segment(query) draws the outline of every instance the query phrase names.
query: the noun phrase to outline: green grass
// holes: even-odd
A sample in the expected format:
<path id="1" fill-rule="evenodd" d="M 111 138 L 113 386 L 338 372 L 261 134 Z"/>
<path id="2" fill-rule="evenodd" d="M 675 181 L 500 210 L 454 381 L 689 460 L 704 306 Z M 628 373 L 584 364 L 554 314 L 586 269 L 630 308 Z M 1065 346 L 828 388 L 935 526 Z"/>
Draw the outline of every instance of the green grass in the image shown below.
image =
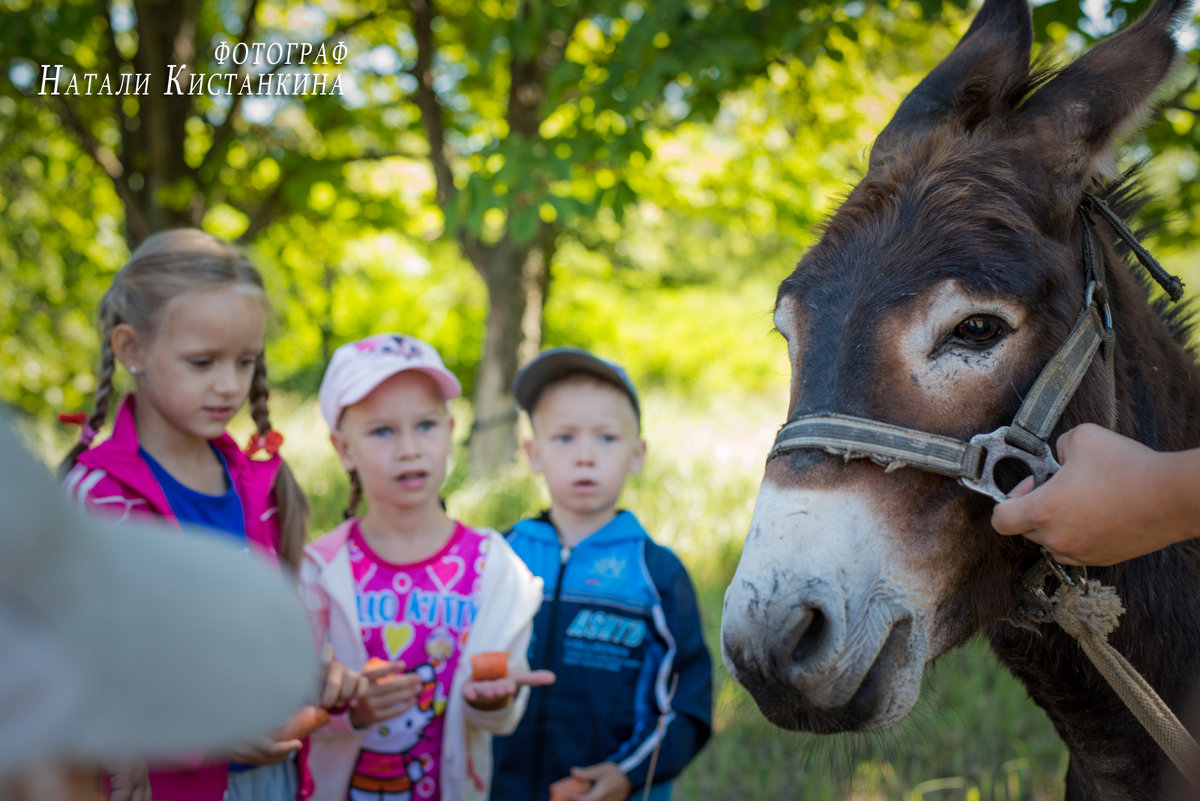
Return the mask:
<path id="1" fill-rule="evenodd" d="M 784 397 L 726 397 L 687 401 L 652 394 L 644 400 L 644 427 L 649 446 L 646 471 L 628 482 L 621 504 L 635 511 L 657 540 L 674 548 L 689 569 L 698 592 L 707 641 L 714 658 L 715 730 L 713 739 L 677 782 L 675 798 L 717 801 L 793 798 L 838 801 L 1040 801 L 1061 798 L 1067 755 L 1047 719 L 979 641 L 942 657 L 927 673 L 920 701 L 911 715 L 896 727 L 875 735 L 814 736 L 784 732 L 767 723 L 744 690 L 733 682 L 719 662 L 719 632 L 722 595 L 736 564 L 749 523 L 764 458 L 787 402 Z M 314 402 L 296 405 L 284 397 L 274 399 L 276 425 L 287 436 L 284 453 L 313 502 L 313 534 L 327 530 L 340 521 L 346 493 L 346 478 L 335 457 Z M 460 446 L 445 488 L 449 513 L 471 524 L 503 527 L 544 507 L 546 497 L 540 481 L 522 460 L 488 482 L 468 477 Z M 26 439 L 52 463 L 67 447 L 64 431 L 25 427 Z M 467 407 L 455 406 L 458 434 L 468 431 Z M 238 420 L 234 433 L 242 442 L 249 430 L 245 420 Z"/>

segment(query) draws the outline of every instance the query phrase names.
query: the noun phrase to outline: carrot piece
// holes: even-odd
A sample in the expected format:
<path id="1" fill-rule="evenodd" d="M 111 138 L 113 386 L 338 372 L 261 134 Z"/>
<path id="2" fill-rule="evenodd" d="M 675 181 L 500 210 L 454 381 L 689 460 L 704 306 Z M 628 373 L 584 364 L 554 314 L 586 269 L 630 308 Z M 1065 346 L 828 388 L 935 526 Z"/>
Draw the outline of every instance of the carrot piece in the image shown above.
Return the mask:
<path id="1" fill-rule="evenodd" d="M 572 801 L 575 797 L 588 791 L 592 787 L 590 783 L 573 776 L 569 776 L 550 784 L 550 792 L 549 801 Z"/>
<path id="2" fill-rule="evenodd" d="M 395 668 L 398 667 L 400 672 L 403 672 L 404 668 L 403 664 L 399 664 L 387 661 L 378 657 L 370 657 L 364 666 L 363 673 L 368 674 L 381 668 L 393 668 L 392 671 L 376 677 L 367 676 L 374 683 L 386 684 L 397 680 L 397 675 Z"/>
<path id="3" fill-rule="evenodd" d="M 302 740 L 329 722 L 331 718 L 330 713 L 325 709 L 307 704 L 291 716 L 277 734 L 275 739 L 280 742 L 293 739 Z"/>
<path id="4" fill-rule="evenodd" d="M 474 655 L 470 658 L 472 669 L 472 680 L 477 681 L 499 679 L 506 677 L 509 655 L 507 651 L 502 652 L 485 652 Z"/>

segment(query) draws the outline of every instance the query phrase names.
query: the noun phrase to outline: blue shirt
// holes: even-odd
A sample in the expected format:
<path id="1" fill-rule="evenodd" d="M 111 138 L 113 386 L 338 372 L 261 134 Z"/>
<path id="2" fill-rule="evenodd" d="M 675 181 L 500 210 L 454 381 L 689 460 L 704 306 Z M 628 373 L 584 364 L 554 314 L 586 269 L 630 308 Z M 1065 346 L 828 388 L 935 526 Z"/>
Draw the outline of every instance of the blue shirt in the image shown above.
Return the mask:
<path id="1" fill-rule="evenodd" d="M 244 512 L 241 499 L 230 477 L 228 466 L 219 450 L 209 445 L 221 463 L 228 489 L 222 495 L 211 495 L 191 489 L 178 481 L 143 448 L 139 448 L 139 454 L 150 468 L 163 491 L 174 514 L 180 523 L 203 526 L 230 537 L 243 546 L 247 546 Z"/>

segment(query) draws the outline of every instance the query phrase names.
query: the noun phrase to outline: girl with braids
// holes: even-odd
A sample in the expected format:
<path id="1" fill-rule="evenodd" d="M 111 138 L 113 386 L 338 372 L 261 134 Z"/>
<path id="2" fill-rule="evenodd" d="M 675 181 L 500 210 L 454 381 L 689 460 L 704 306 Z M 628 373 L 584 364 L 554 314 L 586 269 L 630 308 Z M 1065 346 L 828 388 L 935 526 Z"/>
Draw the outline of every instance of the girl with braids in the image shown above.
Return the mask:
<path id="1" fill-rule="evenodd" d="M 533 617 L 542 600 L 542 580 L 533 577 L 496 531 L 469 528 L 448 517 L 438 494 L 447 472 L 453 424 L 448 401 L 461 393 L 460 385 L 432 347 L 412 337 L 381 333 L 336 349 L 319 390 L 319 402 L 338 456 L 350 475 L 351 491 L 345 522 L 307 547 L 300 572 L 301 592 L 318 632 L 334 649 L 336 657 L 372 680 L 365 695 L 313 736 L 310 763 L 319 801 L 402 798 L 414 801 L 487 799 L 491 772 L 490 733 L 512 733 L 524 711 L 529 687 L 553 682 L 553 673 L 529 670 L 526 657 Z M 470 657 L 487 652 L 506 652 L 507 672 L 502 678 L 474 680 Z M 361 499 L 366 498 L 366 513 L 356 517 Z"/>
<path id="2" fill-rule="evenodd" d="M 277 450 L 283 438 L 271 429 L 263 348 L 269 308 L 260 274 L 237 249 L 199 230 L 178 229 L 155 234 L 137 248 L 101 300 L 102 351 L 93 412 L 82 420 L 83 434 L 60 468 L 66 491 L 84 506 L 120 517 L 151 516 L 200 525 L 233 539 L 248 552 L 262 555 L 295 575 L 306 537 L 307 500 Z M 312 789 L 306 766 L 307 742 L 291 739 L 278 742 L 265 733 L 257 740 L 225 753 L 150 768 L 147 782 L 154 797 L 176 801 L 215 801 L 222 798 L 279 801 L 306 798 Z M 335 663 L 328 666 L 320 700 L 327 706 L 345 705 L 367 683 Z M 145 765 L 111 771 L 111 798 L 148 799 Z M 137 389 L 120 403 L 110 438 L 93 446 L 93 440 L 105 424 L 113 394 L 113 377 L 118 363 L 128 371 Z M 257 431 L 244 452 L 226 432 L 227 423 L 248 399 Z"/>

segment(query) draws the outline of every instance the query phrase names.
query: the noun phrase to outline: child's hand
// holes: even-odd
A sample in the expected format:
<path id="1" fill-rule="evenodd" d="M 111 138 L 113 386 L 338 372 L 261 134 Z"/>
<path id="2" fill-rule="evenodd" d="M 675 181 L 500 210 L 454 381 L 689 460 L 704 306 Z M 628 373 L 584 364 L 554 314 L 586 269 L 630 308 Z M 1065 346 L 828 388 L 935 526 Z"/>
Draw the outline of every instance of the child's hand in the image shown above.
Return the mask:
<path id="1" fill-rule="evenodd" d="M 323 649 L 321 658 L 324 680 L 317 705 L 334 712 L 343 712 L 353 703 L 366 695 L 371 681 L 364 675 L 353 671 L 333 658 L 334 653 L 332 644 L 326 644 Z"/>
<path id="2" fill-rule="evenodd" d="M 265 735 L 253 739 L 233 749 L 227 756 L 229 761 L 261 766 L 275 764 L 283 761 L 289 757 L 291 753 L 300 749 L 302 745 L 301 741 L 295 739 L 278 741 Z"/>
<path id="3" fill-rule="evenodd" d="M 462 692 L 465 700 L 472 706 L 481 710 L 489 711 L 503 708 L 511 704 L 521 686 L 544 686 L 553 684 L 556 678 L 553 672 L 546 670 L 536 670 L 512 674 L 503 678 L 484 680 L 474 680 L 464 683 Z"/>
<path id="4" fill-rule="evenodd" d="M 366 692 L 350 706 L 350 721 L 355 728 L 363 728 L 398 715 L 410 708 L 419 694 L 423 683 L 421 678 L 414 673 L 404 673 L 405 665 L 402 661 L 392 662 L 374 660 L 377 664 L 368 663 L 362 674 L 369 682 Z"/>
<path id="5" fill-rule="evenodd" d="M 151 801 L 151 791 L 148 775 L 148 769 L 146 763 L 142 760 L 138 759 L 124 762 L 105 764 L 104 769 L 109 776 L 110 792 L 108 798 L 112 801 Z"/>
<path id="6" fill-rule="evenodd" d="M 571 776 L 591 783 L 591 788 L 584 793 L 576 796 L 574 801 L 627 801 L 633 789 L 632 783 L 614 762 L 604 762 L 581 768 L 572 768 Z"/>

